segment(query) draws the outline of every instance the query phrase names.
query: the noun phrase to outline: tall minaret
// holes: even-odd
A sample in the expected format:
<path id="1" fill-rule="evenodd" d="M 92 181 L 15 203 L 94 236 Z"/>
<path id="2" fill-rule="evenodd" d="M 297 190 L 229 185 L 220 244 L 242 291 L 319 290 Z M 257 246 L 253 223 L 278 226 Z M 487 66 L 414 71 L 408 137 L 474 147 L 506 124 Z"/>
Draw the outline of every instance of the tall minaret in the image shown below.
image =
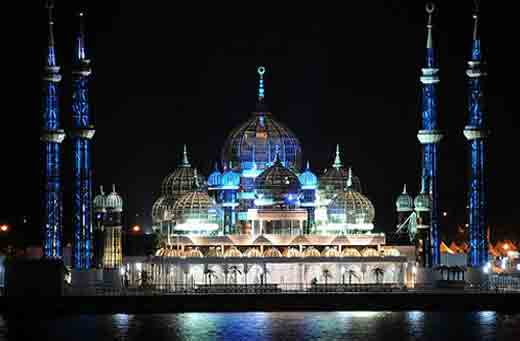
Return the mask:
<path id="1" fill-rule="evenodd" d="M 426 56 L 426 64 L 422 71 L 422 75 L 420 79 L 422 86 L 422 127 L 417 136 L 423 147 L 422 160 L 422 165 L 423 173 L 426 177 L 426 183 L 431 187 L 425 189 L 425 193 L 431 193 L 431 201 L 430 234 L 431 245 L 430 250 L 424 250 L 429 254 L 431 261 L 427 266 L 432 267 L 440 264 L 439 214 L 438 195 L 438 184 L 437 180 L 438 168 L 438 144 L 441 140 L 443 136 L 442 132 L 438 129 L 437 110 L 437 83 L 439 82 L 437 62 L 436 61 L 432 35 L 432 15 L 435 9 L 435 5 L 429 2 L 426 6 L 426 10 L 428 14 L 427 33 Z"/>
<path id="2" fill-rule="evenodd" d="M 80 28 L 76 38 L 73 57 L 73 96 L 72 100 L 73 118 L 73 127 L 72 131 L 73 143 L 73 219 L 74 241 L 73 267 L 78 270 L 91 268 L 93 247 L 92 242 L 92 183 L 91 154 L 90 150 L 91 142 L 95 132 L 91 121 L 88 97 L 88 83 L 91 72 L 90 62 L 86 57 L 83 18 L 83 13 L 79 13 Z"/>
<path id="3" fill-rule="evenodd" d="M 482 57 L 480 42 L 480 37 L 478 33 L 478 23 L 479 17 L 477 2 L 473 16 L 474 24 L 471 56 L 466 73 L 468 77 L 469 93 L 469 112 L 468 123 L 464 129 L 464 135 L 468 141 L 470 146 L 470 177 L 468 193 L 469 219 L 469 241 L 470 247 L 468 265 L 472 267 L 479 267 L 485 264 L 488 258 L 488 246 L 486 237 L 487 215 L 487 204 L 486 199 L 487 195 L 486 186 L 486 139 L 488 134 L 487 125 L 487 120 L 483 100 L 484 81 L 486 75 L 484 61 Z"/>
<path id="4" fill-rule="evenodd" d="M 64 129 L 61 129 L 60 119 L 58 89 L 58 85 L 61 80 L 61 76 L 59 72 L 60 68 L 56 63 L 54 39 L 52 10 L 54 6 L 53 1 L 48 1 L 46 5 L 48 12 L 48 22 L 49 28 L 47 53 L 43 76 L 43 122 L 41 135 L 43 158 L 44 163 L 43 167 L 44 171 L 44 176 L 42 205 L 43 211 L 42 228 L 44 236 L 43 241 L 43 252 L 45 257 L 50 258 L 62 258 L 62 208 L 61 171 L 61 144 L 65 137 Z"/>

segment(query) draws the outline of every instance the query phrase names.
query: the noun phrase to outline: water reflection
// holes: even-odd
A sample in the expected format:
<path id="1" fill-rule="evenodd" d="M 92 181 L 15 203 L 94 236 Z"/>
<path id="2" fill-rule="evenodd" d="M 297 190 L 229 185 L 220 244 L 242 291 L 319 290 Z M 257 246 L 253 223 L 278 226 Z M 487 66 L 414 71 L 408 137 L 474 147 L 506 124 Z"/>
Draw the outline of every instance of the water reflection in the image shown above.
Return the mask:
<path id="1" fill-rule="evenodd" d="M 169 340 L 244 340 L 248 341 L 282 339 L 310 340 L 319 338 L 324 339 L 372 340 L 376 339 L 399 340 L 506 340 L 520 340 L 520 315 L 506 315 L 490 311 L 468 313 L 458 312 L 430 312 L 412 311 L 404 312 L 341 311 L 337 312 L 219 313 L 198 313 L 135 315 L 120 314 L 112 315 L 94 315 L 70 316 L 54 318 L 42 318 L 38 320 L 8 319 L 0 318 L 0 340 L 68 340 L 86 341 L 123 340 L 128 341 L 153 339 L 154 341 Z"/>

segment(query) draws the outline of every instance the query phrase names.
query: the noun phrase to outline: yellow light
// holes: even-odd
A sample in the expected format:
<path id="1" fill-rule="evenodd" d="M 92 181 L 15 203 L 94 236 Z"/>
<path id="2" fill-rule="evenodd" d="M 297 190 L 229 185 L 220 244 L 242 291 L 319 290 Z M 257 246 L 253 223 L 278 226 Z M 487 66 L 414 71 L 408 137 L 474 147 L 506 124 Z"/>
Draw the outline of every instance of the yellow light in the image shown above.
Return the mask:
<path id="1" fill-rule="evenodd" d="M 4 232 L 8 231 L 9 227 L 7 224 L 4 224 L 0 226 L 0 230 L 3 232 Z"/>
<path id="2" fill-rule="evenodd" d="M 506 250 L 510 249 L 509 248 L 509 245 L 508 244 L 504 244 L 503 248 Z"/>
<path id="3" fill-rule="evenodd" d="M 134 225 L 132 228 L 133 231 L 135 232 L 139 232 L 140 230 L 140 226 L 138 225 Z"/>

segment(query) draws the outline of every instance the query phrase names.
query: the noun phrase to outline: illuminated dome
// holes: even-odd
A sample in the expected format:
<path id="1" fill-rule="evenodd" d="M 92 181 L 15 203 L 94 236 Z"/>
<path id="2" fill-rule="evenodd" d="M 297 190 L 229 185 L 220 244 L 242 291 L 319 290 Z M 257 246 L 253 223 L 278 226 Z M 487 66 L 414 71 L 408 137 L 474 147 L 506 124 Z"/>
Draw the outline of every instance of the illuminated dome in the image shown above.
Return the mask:
<path id="1" fill-rule="evenodd" d="M 318 188 L 319 192 L 323 199 L 330 200 L 337 194 L 343 191 L 347 186 L 347 180 L 349 175 L 347 169 L 343 168 L 340 157 L 339 145 L 337 145 L 336 150 L 336 154 L 335 159 L 333 165 L 329 168 L 325 169 L 324 173 L 320 176 Z M 356 192 L 362 193 L 360 180 L 356 175 L 352 175 L 351 181 L 352 187 Z"/>
<path id="2" fill-rule="evenodd" d="M 224 188 L 227 187 L 238 187 L 240 184 L 240 175 L 238 172 L 234 171 L 232 166 L 232 162 L 229 162 L 229 169 L 225 170 L 222 176 L 222 185 Z"/>
<path id="3" fill-rule="evenodd" d="M 426 193 L 423 192 L 416 196 L 416 197 L 414 201 L 415 210 L 418 211 L 430 211 L 431 206 L 431 202 L 430 195 Z"/>
<path id="4" fill-rule="evenodd" d="M 213 198 L 212 198 L 195 183 L 194 189 L 190 192 L 185 194 L 176 201 L 172 211 L 175 219 L 175 230 L 185 232 L 196 234 L 208 234 L 217 230 L 218 228 L 216 212 L 216 204 Z"/>
<path id="5" fill-rule="evenodd" d="M 215 162 L 215 168 L 213 172 L 209 175 L 208 180 L 208 186 L 211 187 L 218 187 L 222 185 L 222 174 L 219 170 L 217 165 Z"/>
<path id="6" fill-rule="evenodd" d="M 95 212 L 106 212 L 106 197 L 103 190 L 103 186 L 100 186 L 100 194 L 96 195 L 93 201 L 93 207 Z"/>
<path id="7" fill-rule="evenodd" d="M 327 212 L 330 224 L 341 226 L 347 229 L 362 230 L 370 230 L 374 227 L 372 223 L 375 216 L 375 210 L 373 205 L 369 199 L 349 186 L 346 190 L 338 194 L 327 207 Z M 350 180 L 348 184 L 350 186 Z"/>
<path id="8" fill-rule="evenodd" d="M 308 161 L 307 164 L 306 168 L 304 172 L 300 174 L 298 178 L 301 184 L 303 190 L 304 189 L 314 189 L 317 187 L 318 183 L 318 179 L 316 175 L 310 170 L 310 165 Z"/>
<path id="9" fill-rule="evenodd" d="M 396 204 L 397 212 L 408 212 L 413 211 L 414 204 L 413 201 L 412 197 L 406 192 L 406 185 L 404 185 L 403 192 L 398 197 L 396 201 Z"/>
<path id="10" fill-rule="evenodd" d="M 192 168 L 188 160 L 186 145 L 184 145 L 183 158 L 181 163 L 177 169 L 165 178 L 162 184 L 162 196 L 170 197 L 175 200 L 179 198 L 184 194 L 191 191 L 193 189 L 195 182 L 195 177 L 196 169 Z M 199 184 L 205 184 L 205 180 L 203 176 L 198 175 L 198 180 Z"/>
<path id="11" fill-rule="evenodd" d="M 117 212 L 121 212 L 123 209 L 123 201 L 121 197 L 122 196 L 119 196 L 115 190 L 115 185 L 113 185 L 113 189 L 111 193 L 107 196 L 106 195 L 105 206 L 106 208 Z"/>
<path id="12" fill-rule="evenodd" d="M 268 111 L 264 102 L 263 75 L 265 68 L 259 66 L 258 71 L 260 75 L 260 83 L 258 101 L 256 112 L 244 123 L 235 128 L 229 135 L 222 149 L 222 158 L 226 163 L 232 161 L 243 170 L 249 170 L 254 169 L 263 170 L 269 167 L 273 162 L 277 146 L 279 146 L 280 159 L 285 166 L 295 171 L 301 170 L 301 148 L 300 143 L 296 136 L 286 126 L 274 119 L 273 115 Z"/>
<path id="13" fill-rule="evenodd" d="M 255 187 L 257 195 L 266 199 L 271 199 L 275 201 L 282 201 L 286 199 L 292 194 L 296 199 L 301 189 L 301 185 L 297 176 L 292 171 L 285 167 L 283 165 L 277 154 L 276 153 L 275 161 L 273 165 L 262 172 L 255 180 Z"/>

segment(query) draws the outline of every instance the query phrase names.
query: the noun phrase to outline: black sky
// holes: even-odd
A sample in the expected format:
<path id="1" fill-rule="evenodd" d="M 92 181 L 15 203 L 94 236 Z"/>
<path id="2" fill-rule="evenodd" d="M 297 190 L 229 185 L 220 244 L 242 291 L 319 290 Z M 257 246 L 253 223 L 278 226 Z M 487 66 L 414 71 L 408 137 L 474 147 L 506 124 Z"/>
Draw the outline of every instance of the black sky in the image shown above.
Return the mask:
<path id="1" fill-rule="evenodd" d="M 343 159 L 359 175 L 366 193 L 376 206 L 376 226 L 381 231 L 392 231 L 395 222 L 394 201 L 405 182 L 414 195 L 419 188 L 420 147 L 416 135 L 420 122 L 420 93 L 419 72 L 424 60 L 425 30 L 424 1 L 355 1 L 321 8 L 297 3 L 289 11 L 259 3 L 252 7 L 197 4 L 191 7 L 182 7 L 167 1 L 57 1 L 56 19 L 58 62 L 62 67 L 62 115 L 64 126 L 70 127 L 71 58 L 73 37 L 77 25 L 73 14 L 81 7 L 86 8 L 88 54 L 92 60 L 91 105 L 96 128 L 93 153 L 95 187 L 115 183 L 125 199 L 127 223 L 150 224 L 149 211 L 154 199 L 159 195 L 161 181 L 178 164 L 183 142 L 188 144 L 191 162 L 207 175 L 220 154 L 220 149 L 229 131 L 246 119 L 254 108 L 257 82 L 256 66 L 266 65 L 266 98 L 276 118 L 290 127 L 301 140 L 305 160 L 310 159 L 313 170 L 320 171 L 332 162 L 335 143 L 341 144 Z M 7 123 L 3 130 L 2 154 L 7 166 L 2 167 L 2 198 L 0 219 L 28 215 L 33 222 L 38 220 L 40 160 L 41 77 L 46 41 L 46 14 L 41 1 L 30 1 L 13 10 L 4 30 L 10 55 L 9 69 L 17 72 L 16 83 L 6 100 L 15 105 L 2 113 Z M 492 134 L 489 139 L 489 194 L 490 220 L 493 225 L 518 227 L 515 217 L 519 189 L 516 170 L 518 118 L 512 119 L 515 87 L 510 84 L 517 57 L 512 51 L 517 41 L 514 10 L 509 3 L 485 1 L 482 5 L 482 35 L 489 71 L 487 97 Z M 447 134 L 440 147 L 441 205 L 449 213 L 442 230 L 449 233 L 455 222 L 464 222 L 467 173 L 467 143 L 461 133 L 467 117 L 467 97 L 465 71 L 470 46 L 472 1 L 437 1 L 439 10 L 435 16 L 435 43 L 439 49 L 440 77 L 440 123 Z M 70 197 L 70 145 L 65 142 L 65 199 Z M 66 214 L 66 231 L 70 234 L 70 223 Z M 70 209 L 69 201 L 65 200 L 67 213 Z"/>

